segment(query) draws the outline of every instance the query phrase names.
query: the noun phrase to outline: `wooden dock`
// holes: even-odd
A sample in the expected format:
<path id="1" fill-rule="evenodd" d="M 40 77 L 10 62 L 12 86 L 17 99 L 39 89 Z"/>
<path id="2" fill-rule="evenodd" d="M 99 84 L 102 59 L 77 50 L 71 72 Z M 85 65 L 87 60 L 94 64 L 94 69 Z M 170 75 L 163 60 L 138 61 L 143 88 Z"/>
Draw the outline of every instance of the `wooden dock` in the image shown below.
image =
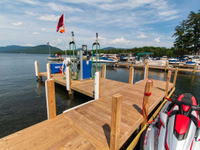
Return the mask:
<path id="1" fill-rule="evenodd" d="M 195 64 L 194 66 L 184 65 L 171 65 L 176 68 L 170 68 L 168 63 L 166 63 L 166 65 L 162 67 L 163 66 L 154 66 L 148 65 L 148 64 L 149 63 L 144 63 L 143 65 L 141 64 L 139 65 L 127 63 L 117 63 L 114 65 L 118 66 L 131 67 L 138 68 L 142 68 L 144 69 L 147 64 L 149 69 L 155 69 L 168 71 L 166 70 L 176 70 L 177 67 L 178 69 L 178 71 L 187 72 L 192 72 L 194 75 L 196 72 L 200 72 L 200 70 L 197 69 L 197 65 Z"/>
<path id="2" fill-rule="evenodd" d="M 56 149 L 54 150 L 63 149 L 83 149 L 87 150 L 92 149 L 110 149 L 111 124 L 112 106 L 112 99 L 113 95 L 120 93 L 122 97 L 120 130 L 119 147 L 123 145 L 136 129 L 140 126 L 143 121 L 142 109 L 142 105 L 146 80 L 141 81 L 135 84 L 124 83 L 107 79 L 101 79 L 101 99 L 93 100 L 59 115 L 52 119 L 47 120 L 15 133 L 0 139 L 0 149 L 7 149 L 11 150 L 22 149 Z M 149 100 L 148 115 L 166 95 L 165 87 L 167 82 L 163 81 L 153 80 L 153 85 L 151 88 L 151 95 Z M 93 98 L 94 84 L 94 80 L 87 80 L 83 81 L 72 81 L 71 88 L 74 90 L 89 96 Z M 57 83 L 66 86 L 66 80 L 64 79 L 62 74 L 53 74 L 51 78 Z M 47 73 L 39 73 L 40 76 L 47 78 Z M 171 82 L 169 85 L 169 92 L 173 86 Z"/>

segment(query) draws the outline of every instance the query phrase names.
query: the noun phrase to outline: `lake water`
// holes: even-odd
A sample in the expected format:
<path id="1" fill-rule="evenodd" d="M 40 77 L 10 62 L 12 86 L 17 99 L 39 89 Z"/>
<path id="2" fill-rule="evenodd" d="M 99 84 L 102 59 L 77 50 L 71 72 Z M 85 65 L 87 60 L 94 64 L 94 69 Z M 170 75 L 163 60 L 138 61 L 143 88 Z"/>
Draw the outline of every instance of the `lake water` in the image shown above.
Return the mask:
<path id="1" fill-rule="evenodd" d="M 47 54 L 10 54 L 0 53 L 0 138 L 45 120 L 47 119 L 46 108 L 46 103 L 44 79 L 40 82 L 36 82 L 34 63 L 35 60 L 38 60 L 40 72 L 46 72 Z M 92 99 L 77 92 L 75 92 L 73 96 L 69 96 L 67 91 L 65 87 L 56 84 L 56 104 L 57 114 L 61 113 L 65 110 L 88 101 Z M 194 95 L 199 102 L 200 100 L 200 90 L 199 86 L 200 82 L 200 75 L 198 72 L 195 76 L 190 73 L 179 73 L 177 79 L 175 95 L 179 95 L 183 93 L 190 93 Z M 106 73 L 106 78 L 119 81 L 128 83 L 129 79 L 129 71 L 125 68 L 107 67 Z M 149 78 L 154 79 L 162 80 L 166 80 L 166 76 L 167 74 L 159 70 L 157 71 L 153 71 L 149 70 Z M 135 70 L 134 78 L 134 82 L 144 79 L 143 78 L 144 71 L 140 70 Z M 173 80 L 173 73 L 172 78 Z"/>

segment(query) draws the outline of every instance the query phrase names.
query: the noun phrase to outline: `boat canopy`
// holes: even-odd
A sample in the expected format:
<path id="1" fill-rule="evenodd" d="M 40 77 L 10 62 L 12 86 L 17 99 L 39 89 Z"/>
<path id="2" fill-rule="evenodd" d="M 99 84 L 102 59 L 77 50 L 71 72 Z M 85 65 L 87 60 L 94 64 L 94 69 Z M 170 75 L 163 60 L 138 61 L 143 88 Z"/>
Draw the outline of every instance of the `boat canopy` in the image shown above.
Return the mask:
<path id="1" fill-rule="evenodd" d="M 137 56 L 138 56 L 137 60 L 139 61 L 140 59 L 141 54 L 142 55 L 146 55 L 155 54 L 151 52 L 144 52 L 142 53 L 138 53 Z"/>

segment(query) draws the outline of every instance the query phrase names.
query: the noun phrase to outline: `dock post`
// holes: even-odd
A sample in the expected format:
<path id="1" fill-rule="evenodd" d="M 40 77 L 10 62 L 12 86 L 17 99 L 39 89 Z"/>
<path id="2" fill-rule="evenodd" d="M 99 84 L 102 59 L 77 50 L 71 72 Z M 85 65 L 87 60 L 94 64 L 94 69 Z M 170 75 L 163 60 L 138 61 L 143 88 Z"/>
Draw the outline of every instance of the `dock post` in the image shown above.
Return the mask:
<path id="1" fill-rule="evenodd" d="M 72 94 L 71 85 L 71 73 L 70 66 L 67 68 L 69 69 L 68 74 L 69 80 L 68 78 L 69 82 L 68 80 L 69 85 L 69 89 L 68 92 L 69 90 L 68 94 L 71 95 Z"/>
<path id="2" fill-rule="evenodd" d="M 35 61 L 35 72 L 37 80 L 41 79 L 39 77 L 39 70 L 38 61 Z"/>
<path id="3" fill-rule="evenodd" d="M 147 80 L 148 78 L 148 71 L 149 69 L 148 62 L 146 63 L 147 65 L 145 67 L 144 76 L 144 80 Z"/>
<path id="4" fill-rule="evenodd" d="M 126 68 L 128 68 L 128 58 L 126 61 Z"/>
<path id="5" fill-rule="evenodd" d="M 99 98 L 101 98 L 101 71 L 97 71 L 99 72 Z"/>
<path id="6" fill-rule="evenodd" d="M 146 63 L 146 59 L 144 60 L 143 71 L 145 69 Z"/>
<path id="7" fill-rule="evenodd" d="M 94 94 L 95 100 L 98 99 L 99 99 L 99 72 L 96 72 L 95 75 L 95 83 L 94 81 L 95 86 L 94 84 L 95 89 Z"/>
<path id="8" fill-rule="evenodd" d="M 166 91 L 165 89 L 166 93 L 165 97 L 169 96 L 168 95 L 168 92 L 169 86 L 171 75 L 171 70 L 168 71 L 168 72 L 166 84 Z"/>
<path id="9" fill-rule="evenodd" d="M 51 74 L 50 63 L 47 63 L 46 67 L 47 71 L 47 79 L 50 79 L 51 78 Z"/>
<path id="10" fill-rule="evenodd" d="M 102 78 L 105 79 L 106 77 L 106 66 L 107 65 L 103 64 L 102 69 Z"/>
<path id="11" fill-rule="evenodd" d="M 115 94 L 114 96 L 113 94 L 112 103 L 112 110 L 111 121 L 111 125 L 110 142 L 110 150 L 118 150 L 119 148 L 119 142 L 120 132 L 121 116 L 122 99 L 122 95 L 120 94 Z"/>
<path id="12" fill-rule="evenodd" d="M 168 60 L 166 62 L 165 71 L 165 73 L 168 67 Z"/>
<path id="13" fill-rule="evenodd" d="M 145 67 L 144 78 L 144 80 L 147 80 L 148 78 L 148 72 L 149 68 L 148 63 Z"/>
<path id="14" fill-rule="evenodd" d="M 194 67 L 193 75 L 195 75 L 197 65 L 196 61 Z"/>
<path id="15" fill-rule="evenodd" d="M 143 121 L 141 127 L 142 129 L 144 127 L 148 120 L 148 104 L 150 96 L 151 91 L 152 81 L 150 80 L 148 80 L 146 84 L 145 94 L 146 93 L 148 93 L 144 95 L 143 103 L 142 107 L 143 117 Z"/>
<path id="16" fill-rule="evenodd" d="M 175 62 L 175 69 L 177 65 L 177 59 Z"/>
<path id="17" fill-rule="evenodd" d="M 173 83 L 173 87 L 175 87 L 177 77 L 178 71 L 178 67 L 176 67 L 174 75 Z"/>
<path id="18" fill-rule="evenodd" d="M 70 77 L 69 67 L 66 67 L 66 90 L 69 91 L 70 91 L 70 78 L 69 75 Z"/>
<path id="19" fill-rule="evenodd" d="M 47 79 L 45 82 L 46 98 L 47 111 L 47 115 L 48 119 L 51 119 L 56 117 L 56 110 L 55 95 L 55 89 L 54 80 L 52 79 Z"/>
<path id="20" fill-rule="evenodd" d="M 129 72 L 129 84 L 133 84 L 134 72 L 134 68 L 132 67 L 130 67 Z"/>

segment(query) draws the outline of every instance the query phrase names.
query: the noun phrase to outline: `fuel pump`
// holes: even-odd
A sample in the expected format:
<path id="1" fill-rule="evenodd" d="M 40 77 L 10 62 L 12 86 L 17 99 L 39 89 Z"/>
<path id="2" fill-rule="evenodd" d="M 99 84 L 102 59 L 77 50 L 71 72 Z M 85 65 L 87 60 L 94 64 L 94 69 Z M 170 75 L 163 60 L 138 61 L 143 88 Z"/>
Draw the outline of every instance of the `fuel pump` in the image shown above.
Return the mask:
<path id="1" fill-rule="evenodd" d="M 73 80 L 77 80 L 78 78 L 78 71 L 77 67 L 78 63 L 77 54 L 76 45 L 74 39 L 74 33 L 73 31 L 71 32 L 72 34 L 71 40 L 69 44 L 70 56 L 70 66 L 71 76 Z M 73 56 L 72 58 L 71 54 L 72 52 Z M 72 51 L 71 48 L 71 44 L 72 46 Z"/>
<path id="2" fill-rule="evenodd" d="M 100 44 L 98 42 L 98 33 L 96 33 L 96 39 L 92 46 L 92 60 L 91 75 L 94 80 L 95 74 L 96 71 L 100 71 L 101 70 L 100 65 L 100 58 L 101 60 L 100 52 L 101 54 L 100 48 Z M 96 46 L 96 55 L 94 60 L 94 52 L 93 47 Z M 97 58 L 98 50 L 99 51 L 99 55 Z M 99 67 L 98 65 L 99 62 Z"/>

